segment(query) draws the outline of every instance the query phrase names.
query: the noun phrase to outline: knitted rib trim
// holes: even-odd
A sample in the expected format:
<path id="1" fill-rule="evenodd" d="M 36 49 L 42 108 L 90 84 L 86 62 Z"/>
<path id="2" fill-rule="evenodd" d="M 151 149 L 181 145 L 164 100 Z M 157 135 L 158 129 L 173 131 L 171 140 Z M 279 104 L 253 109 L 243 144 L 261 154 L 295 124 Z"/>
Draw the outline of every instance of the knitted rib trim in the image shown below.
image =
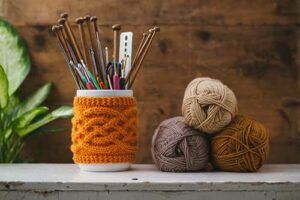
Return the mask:
<path id="1" fill-rule="evenodd" d="M 105 155 L 84 156 L 80 156 L 74 155 L 73 158 L 74 162 L 77 163 L 87 164 L 90 163 L 119 163 L 130 162 L 130 163 L 134 162 L 135 158 L 135 155 L 133 154 L 131 155 L 123 155 L 119 156 Z"/>
<path id="2" fill-rule="evenodd" d="M 136 105 L 136 101 L 134 97 L 100 97 L 102 98 L 96 97 L 75 97 L 74 100 L 74 106 L 86 105 L 89 106 L 134 106 Z"/>

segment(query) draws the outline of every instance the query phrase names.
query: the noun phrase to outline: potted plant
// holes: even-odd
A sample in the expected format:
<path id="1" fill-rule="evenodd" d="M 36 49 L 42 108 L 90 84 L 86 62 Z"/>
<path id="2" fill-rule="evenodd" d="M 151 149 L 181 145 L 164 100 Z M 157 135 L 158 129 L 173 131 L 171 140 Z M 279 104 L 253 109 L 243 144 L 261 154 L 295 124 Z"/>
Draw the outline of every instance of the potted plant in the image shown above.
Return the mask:
<path id="1" fill-rule="evenodd" d="M 0 18 L 0 163 L 11 163 L 19 161 L 19 155 L 25 142 L 32 136 L 38 133 L 43 133 L 56 130 L 57 129 L 45 129 L 43 126 L 56 119 L 72 116 L 72 108 L 68 106 L 62 106 L 52 111 L 50 111 L 48 107 L 42 105 L 42 104 L 49 94 L 52 85 L 49 83 L 40 88 L 24 100 L 20 99 L 18 93 L 20 86 L 30 71 L 30 61 L 28 52 L 23 42 L 14 27 L 2 18 Z"/>

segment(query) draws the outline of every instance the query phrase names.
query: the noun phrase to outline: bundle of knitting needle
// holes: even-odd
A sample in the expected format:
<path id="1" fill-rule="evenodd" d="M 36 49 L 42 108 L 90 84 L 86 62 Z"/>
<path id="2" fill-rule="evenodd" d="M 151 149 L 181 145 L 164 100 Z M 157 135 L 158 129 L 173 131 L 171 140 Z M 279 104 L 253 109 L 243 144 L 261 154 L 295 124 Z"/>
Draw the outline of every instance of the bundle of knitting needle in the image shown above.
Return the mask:
<path id="1" fill-rule="evenodd" d="M 117 24 L 112 26 L 114 42 L 113 45 L 113 55 L 109 57 L 108 47 L 103 51 L 99 29 L 96 16 L 89 17 L 91 16 L 79 17 L 74 21 L 77 25 L 79 34 L 75 36 L 70 24 L 67 13 L 62 13 L 58 21 L 58 24 L 52 26 L 52 30 L 55 34 L 57 38 L 59 46 L 78 89 L 99 90 L 105 89 L 118 90 L 131 89 L 144 60 L 150 48 L 156 33 L 161 30 L 157 27 L 150 29 L 148 33 L 144 33 L 141 41 L 133 59 L 132 58 L 131 50 L 132 44 L 132 32 L 125 32 L 120 34 L 121 26 Z"/>

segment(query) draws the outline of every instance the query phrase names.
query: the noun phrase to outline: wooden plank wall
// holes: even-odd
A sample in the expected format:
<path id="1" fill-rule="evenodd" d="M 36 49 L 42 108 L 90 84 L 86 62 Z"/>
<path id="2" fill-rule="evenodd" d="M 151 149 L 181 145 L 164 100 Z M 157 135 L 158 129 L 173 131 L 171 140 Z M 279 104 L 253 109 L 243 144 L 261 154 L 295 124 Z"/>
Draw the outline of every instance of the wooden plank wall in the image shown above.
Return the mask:
<path id="1" fill-rule="evenodd" d="M 134 93 L 138 100 L 140 124 L 140 137 L 139 152 L 137 158 L 137 163 L 151 163 L 150 146 L 152 134 L 157 125 L 163 120 L 173 116 L 180 115 L 182 98 L 185 87 L 194 77 L 207 76 L 219 79 L 233 89 L 238 99 L 240 112 L 251 116 L 264 123 L 271 131 L 271 150 L 269 162 L 274 163 L 289 163 L 300 162 L 300 95 L 299 91 L 300 59 L 299 49 L 300 45 L 299 16 L 299 7 L 296 0 L 222 0 L 178 0 L 168 1 L 154 0 L 150 1 L 126 0 L 122 1 L 112 0 L 6 0 L 0 0 L 0 14 L 15 25 L 29 47 L 32 59 L 32 71 L 23 86 L 23 94 L 27 94 L 47 82 L 54 82 L 55 86 L 47 103 L 52 107 L 64 104 L 71 104 L 75 92 L 75 88 L 59 50 L 54 36 L 50 30 L 51 25 L 55 23 L 60 12 L 65 11 L 70 13 L 72 19 L 87 14 L 98 16 L 101 27 L 101 32 L 107 45 L 111 47 L 112 39 L 112 32 L 110 28 L 112 24 L 119 23 L 123 25 L 123 30 L 132 30 L 135 34 L 135 49 L 141 37 L 142 32 L 154 25 L 159 25 L 161 30 L 147 58 L 134 87 Z M 24 156 L 32 158 L 39 162 L 71 162 L 71 154 L 69 150 L 70 140 L 70 132 L 64 132 L 37 137 L 25 146 Z M 69 126 L 69 122 L 59 122 L 63 124 Z"/>

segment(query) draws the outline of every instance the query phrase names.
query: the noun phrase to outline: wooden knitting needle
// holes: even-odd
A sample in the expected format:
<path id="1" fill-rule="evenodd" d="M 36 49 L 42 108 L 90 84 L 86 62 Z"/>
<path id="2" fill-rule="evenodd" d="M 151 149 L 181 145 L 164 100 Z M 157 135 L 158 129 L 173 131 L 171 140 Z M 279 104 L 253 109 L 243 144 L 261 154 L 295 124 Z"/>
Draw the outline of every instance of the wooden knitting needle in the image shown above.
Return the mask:
<path id="1" fill-rule="evenodd" d="M 121 30 L 121 26 L 118 24 L 116 24 L 112 26 L 113 31 L 114 35 L 114 46 L 113 53 L 115 64 L 119 59 L 119 31 Z"/>
<path id="2" fill-rule="evenodd" d="M 67 42 L 71 45 L 74 50 L 75 48 L 75 47 L 72 41 L 69 33 L 67 29 L 65 23 L 66 25 L 66 19 L 62 18 L 58 20 L 58 23 L 63 27 L 61 31 L 64 38 L 66 42 Z M 78 57 L 75 58 L 78 59 Z"/>
<path id="3" fill-rule="evenodd" d="M 73 52 L 71 48 L 72 48 L 70 44 L 68 43 L 66 34 L 67 33 L 63 32 L 63 27 L 62 25 L 58 25 L 57 28 L 58 35 L 61 39 L 63 43 L 63 47 L 64 46 L 69 57 L 69 60 L 70 64 L 73 63 L 77 63 L 77 59 Z M 82 84 L 84 89 L 84 84 L 81 79 L 79 75 L 80 74 L 77 74 L 74 68 L 72 68 L 74 72 L 76 78 L 80 84 L 81 86 Z"/>
<path id="4" fill-rule="evenodd" d="M 68 18 L 68 13 L 66 12 L 64 12 L 60 14 L 60 18 L 66 18 L 64 19 Z"/>
<path id="5" fill-rule="evenodd" d="M 147 37 L 145 40 L 145 41 L 142 46 L 139 52 L 138 53 L 135 65 L 136 65 L 143 54 L 143 53 L 147 47 L 149 43 L 151 40 L 151 38 L 154 32 L 154 29 L 149 29 Z"/>
<path id="6" fill-rule="evenodd" d="M 142 44 L 140 49 L 136 56 L 135 61 L 132 65 L 132 66 L 128 74 L 127 73 L 126 82 L 125 80 L 126 84 L 130 81 L 130 77 L 132 77 L 132 75 L 134 72 L 136 68 L 137 64 L 137 62 L 140 58 L 142 52 L 143 52 L 151 38 L 152 29 L 149 30 L 150 34 L 147 35 L 146 38 Z"/>
<path id="7" fill-rule="evenodd" d="M 85 34 L 83 27 L 84 19 L 81 17 L 80 17 L 76 19 L 75 22 L 78 26 L 81 43 L 81 46 L 83 50 L 83 57 L 85 62 L 88 63 L 89 63 L 88 60 L 88 55 L 87 46 Z"/>
<path id="8" fill-rule="evenodd" d="M 75 52 L 76 55 L 79 61 L 83 59 L 82 56 L 81 52 L 78 45 L 73 32 L 70 26 L 70 24 L 68 20 L 68 14 L 66 13 L 62 13 L 61 15 L 61 19 L 58 20 L 58 23 L 62 24 L 64 27 L 66 31 L 66 33 L 68 37 L 70 40 L 71 46 L 74 48 Z"/>
<path id="9" fill-rule="evenodd" d="M 141 65 L 141 64 L 143 61 L 150 48 L 151 45 L 156 33 L 160 31 L 160 28 L 158 27 L 154 27 L 154 28 L 149 30 L 151 36 L 150 39 L 146 45 L 147 46 L 143 49 L 145 50 L 141 50 L 141 59 L 139 59 L 140 61 L 138 65 L 138 66 Z"/>
<path id="10" fill-rule="evenodd" d="M 140 51 L 143 45 L 148 34 L 147 33 L 143 33 L 143 37 L 140 43 L 137 51 L 133 61 L 132 64 L 133 66 L 135 63 L 137 58 L 140 53 Z"/>
<path id="11" fill-rule="evenodd" d="M 119 58 L 119 32 L 121 28 L 122 27 L 118 24 L 116 24 L 112 26 L 113 31 L 114 35 L 114 41 L 113 58 L 114 73 L 113 78 L 113 88 L 116 89 L 120 89 L 119 84 L 119 79 L 117 71 L 118 71 L 118 65 L 117 61 Z"/>
<path id="12" fill-rule="evenodd" d="M 61 28 L 61 33 L 67 45 L 67 41 L 70 45 L 70 40 L 68 38 L 66 31 L 62 25 L 61 24 L 57 25 L 63 28 Z"/>
<path id="13" fill-rule="evenodd" d="M 97 17 L 96 16 L 92 16 L 90 19 L 91 25 L 93 27 L 94 33 L 94 35 L 95 37 L 98 32 L 97 19 Z"/>
<path id="14" fill-rule="evenodd" d="M 53 25 L 52 27 L 52 31 L 55 33 L 56 37 L 57 38 L 61 48 L 63 49 L 61 50 L 65 53 L 63 54 L 66 55 L 67 61 L 68 63 L 70 59 L 71 61 L 71 57 L 72 56 L 68 55 L 67 51 L 68 53 L 67 49 L 68 50 L 65 44 L 64 43 L 63 39 L 60 34 L 58 30 L 59 30 L 59 29 L 58 25 Z"/>
<path id="15" fill-rule="evenodd" d="M 54 25 L 52 28 L 52 30 L 56 35 L 65 51 L 67 56 L 69 60 L 73 60 L 72 59 L 70 52 L 68 48 L 64 37 L 62 31 L 62 25 Z"/>
<path id="16" fill-rule="evenodd" d="M 154 36 L 155 38 L 156 33 L 160 31 L 160 28 L 159 27 L 155 27 L 151 30 L 149 30 L 151 35 L 150 41 L 148 42 L 147 46 L 144 51 L 143 53 L 142 51 L 142 56 L 138 63 L 136 71 L 132 78 L 130 84 L 129 82 L 128 88 L 132 88 L 131 87 L 133 84 L 140 69 L 142 63 L 145 57 L 149 50 L 152 43 Z M 152 31 L 152 35 L 151 33 Z"/>
<path id="17" fill-rule="evenodd" d="M 86 22 L 88 29 L 90 41 L 92 50 L 94 51 L 92 52 L 97 52 L 96 48 L 96 44 L 95 37 L 92 30 L 92 26 L 90 21 L 90 17 L 91 16 L 87 15 L 84 17 L 84 21 Z M 95 76 L 97 76 L 99 75 L 95 73 L 100 71 L 99 65 L 99 61 L 96 56 L 95 60 L 96 58 L 96 67 L 98 68 L 93 70 Z"/>
<path id="18" fill-rule="evenodd" d="M 60 19 L 58 21 L 61 19 L 64 19 L 67 27 L 70 27 L 68 28 L 70 31 L 71 37 L 76 41 L 74 34 L 71 28 L 71 26 L 68 19 L 68 13 L 65 12 L 60 14 Z"/>
<path id="19" fill-rule="evenodd" d="M 58 26 L 57 30 L 58 28 L 58 34 L 63 42 L 63 46 L 64 46 L 70 59 L 71 62 L 72 60 L 72 62 L 77 64 L 78 63 L 78 59 L 77 59 L 73 50 L 69 41 L 62 25 L 58 25 L 57 28 Z M 80 79 L 78 75 L 77 77 L 79 79 Z"/>
<path id="20" fill-rule="evenodd" d="M 58 31 L 60 29 L 59 26 L 55 25 L 53 27 L 52 25 L 52 30 L 55 34 L 59 42 L 59 45 L 65 59 L 67 63 L 68 67 L 71 72 L 72 77 L 74 80 L 78 89 L 83 89 L 81 84 L 80 83 L 80 82 L 77 76 L 76 77 L 75 69 L 72 68 L 70 64 L 71 56 L 70 58 L 67 52 L 68 52 L 68 51 L 66 47 L 63 46 L 65 46 L 62 38 L 61 37 L 61 36 Z"/>

